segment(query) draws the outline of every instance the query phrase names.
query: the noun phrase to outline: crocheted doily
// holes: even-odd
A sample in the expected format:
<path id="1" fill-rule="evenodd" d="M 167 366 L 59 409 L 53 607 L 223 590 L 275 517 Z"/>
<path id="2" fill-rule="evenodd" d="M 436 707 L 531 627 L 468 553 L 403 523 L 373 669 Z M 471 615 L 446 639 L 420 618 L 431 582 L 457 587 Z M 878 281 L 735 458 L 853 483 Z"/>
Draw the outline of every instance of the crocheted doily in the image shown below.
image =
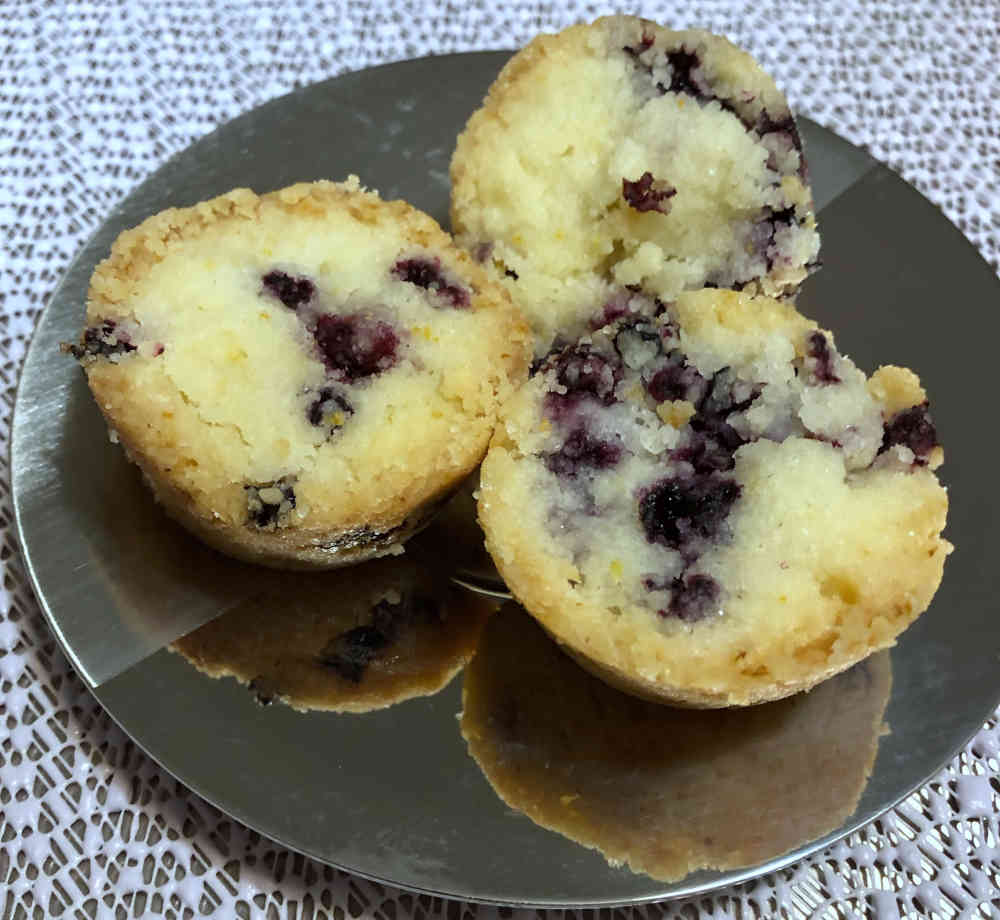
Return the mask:
<path id="1" fill-rule="evenodd" d="M 282 918 L 529 916 L 529 912 L 479 907 L 409 894 L 347 875 L 285 850 L 234 822 L 176 782 L 135 747 L 81 684 L 56 646 L 23 575 L 12 530 L 7 447 L 15 382 L 35 319 L 72 257 L 115 202 L 171 155 L 220 123 L 296 86 L 379 63 L 437 53 L 522 46 L 533 35 L 611 11 L 593 4 L 471 4 L 262 2 L 28 2 L 6 0 L 0 20 L 0 197 L 3 418 L 0 428 L 0 559 L 4 568 L 0 624 L 0 917 L 191 917 L 197 915 Z M 992 0 L 941 5 L 930 0 L 825 4 L 804 0 L 753 3 L 697 0 L 674 10 L 642 3 L 631 10 L 677 27 L 698 26 L 721 32 L 751 51 L 786 91 L 794 108 L 871 151 L 943 208 L 996 270 L 1000 256 L 1000 7 Z M 1000 896 L 1000 731 L 995 717 L 945 770 L 896 809 L 842 842 L 786 870 L 708 897 L 635 908 L 640 917 L 887 916 L 989 917 Z"/>

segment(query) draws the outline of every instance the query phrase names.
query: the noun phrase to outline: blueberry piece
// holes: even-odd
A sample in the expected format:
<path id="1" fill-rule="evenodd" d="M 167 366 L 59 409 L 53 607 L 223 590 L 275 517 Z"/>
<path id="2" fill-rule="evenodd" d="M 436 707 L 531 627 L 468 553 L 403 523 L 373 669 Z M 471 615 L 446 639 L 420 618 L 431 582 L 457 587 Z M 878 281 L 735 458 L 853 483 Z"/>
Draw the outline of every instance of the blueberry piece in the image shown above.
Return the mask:
<path id="1" fill-rule="evenodd" d="M 671 598 L 667 610 L 659 613 L 676 617 L 686 622 L 693 622 L 703 619 L 718 607 L 718 603 L 721 596 L 721 585 L 713 578 L 702 573 L 674 579 L 671 586 Z"/>
<path id="2" fill-rule="evenodd" d="M 803 148 L 801 139 L 794 118 L 789 114 L 777 120 L 773 120 L 765 108 L 761 113 L 753 127 L 756 132 L 762 136 L 766 134 L 777 132 L 787 134 L 795 150 L 801 152 Z"/>
<path id="3" fill-rule="evenodd" d="M 775 235 L 778 228 L 782 226 L 790 226 L 798 221 L 793 205 L 776 211 L 769 207 L 764 207 L 757 220 L 752 227 L 750 233 L 750 247 L 764 258 L 768 272 L 773 269 L 775 258 Z M 743 285 L 739 287 L 733 286 L 738 291 Z"/>
<path id="4" fill-rule="evenodd" d="M 555 421 L 563 421 L 585 400 L 595 400 L 605 405 L 610 405 L 615 401 L 614 390 L 623 373 L 619 357 L 612 349 L 607 355 L 600 353 L 591 345 L 581 344 L 550 355 L 542 364 L 543 368 L 555 368 L 557 382 L 566 389 L 566 393 L 550 392 L 546 394 L 544 404 L 547 415 Z"/>
<path id="5" fill-rule="evenodd" d="M 746 410 L 760 394 L 762 387 L 741 381 L 733 375 L 727 367 L 713 375 L 701 399 L 696 404 L 696 413 L 689 421 L 692 434 L 686 443 L 671 453 L 671 459 L 678 461 L 686 461 L 693 466 L 696 473 L 706 474 L 731 470 L 735 464 L 734 453 L 746 441 L 727 420 L 730 415 Z"/>
<path id="6" fill-rule="evenodd" d="M 68 346 L 69 353 L 78 360 L 88 357 L 108 357 L 112 355 L 120 355 L 135 351 L 137 346 L 131 344 L 130 337 L 122 330 L 118 330 L 115 320 L 106 319 L 99 326 L 92 326 L 85 329 L 81 343 Z"/>
<path id="7" fill-rule="evenodd" d="M 667 363 L 655 371 L 649 379 L 644 381 L 647 390 L 654 400 L 659 403 L 665 401 L 688 400 L 697 406 L 706 390 L 707 382 L 697 369 L 687 363 L 684 355 L 676 349 L 667 354 Z"/>
<path id="8" fill-rule="evenodd" d="M 441 267 L 440 258 L 433 259 L 421 258 L 402 259 L 396 262 L 392 269 L 392 275 L 402 281 L 413 284 L 430 292 L 438 298 L 453 307 L 461 308 L 468 307 L 471 301 L 470 292 L 465 288 L 447 278 Z"/>
<path id="9" fill-rule="evenodd" d="M 283 520 L 296 505 L 296 499 L 292 483 L 287 478 L 270 483 L 243 486 L 247 500 L 248 522 L 261 529 L 273 529 L 281 524 Z"/>
<path id="10" fill-rule="evenodd" d="M 885 425 L 883 441 L 878 453 L 886 452 L 891 446 L 900 445 L 907 447 L 913 451 L 918 465 L 926 465 L 926 458 L 939 443 L 935 427 L 928 411 L 928 403 L 926 403 L 903 410 L 895 414 Z"/>
<path id="11" fill-rule="evenodd" d="M 568 390 L 567 395 L 582 395 L 591 396 L 609 406 L 614 400 L 614 389 L 622 373 L 621 367 L 606 356 L 600 354 L 591 346 L 584 344 L 562 352 L 556 362 L 558 382 Z"/>
<path id="12" fill-rule="evenodd" d="M 558 451 L 545 456 L 546 467 L 552 472 L 557 475 L 573 478 L 583 469 L 601 470 L 609 468 L 617 464 L 621 458 L 622 450 L 621 445 L 593 437 L 581 426 L 572 432 Z"/>
<path id="13" fill-rule="evenodd" d="M 390 644 L 391 639 L 378 628 L 370 625 L 361 625 L 347 631 L 331 639 L 317 657 L 320 664 L 333 670 L 341 676 L 355 684 L 360 683 L 364 673 L 371 661 L 377 656 L 378 652 Z"/>
<path id="14" fill-rule="evenodd" d="M 361 314 L 343 315 L 327 314 L 319 317 L 314 333 L 315 339 L 327 367 L 343 382 L 350 382 L 375 375 L 392 367 L 397 361 L 396 351 L 399 344 L 398 335 L 390 324 Z"/>
<path id="15" fill-rule="evenodd" d="M 723 432 L 721 437 L 697 433 L 693 434 L 683 446 L 671 452 L 671 460 L 689 463 L 697 474 L 709 474 L 731 470 L 735 464 L 734 453 L 736 448 L 727 446 L 726 440 L 735 440 L 728 436 L 728 432 Z M 741 446 L 742 441 L 730 426 L 726 426 L 739 442 L 736 447 Z"/>
<path id="16" fill-rule="evenodd" d="M 701 66 L 700 59 L 696 53 L 687 51 L 684 47 L 667 52 L 667 59 L 672 69 L 672 76 L 668 91 L 688 94 L 699 99 L 711 99 L 710 95 L 703 92 L 692 77 L 692 72 Z"/>
<path id="17" fill-rule="evenodd" d="M 593 315 L 590 320 L 590 330 L 594 331 L 625 317 L 637 316 L 658 317 L 666 311 L 666 305 L 658 298 L 645 294 L 638 285 L 627 285 L 625 290 L 617 293 L 597 311 Z M 663 328 L 673 324 L 667 323 Z"/>
<path id="18" fill-rule="evenodd" d="M 783 143 L 800 154 L 798 172 L 803 181 L 808 181 L 808 173 L 806 161 L 803 155 L 803 144 L 794 119 L 791 114 L 776 120 L 772 119 L 767 111 L 763 110 L 757 120 L 752 125 L 744 122 L 748 130 L 756 131 L 762 138 L 773 133 L 781 137 Z M 768 159 L 768 168 L 777 169 L 777 163 L 773 151 Z"/>
<path id="19" fill-rule="evenodd" d="M 664 214 L 670 213 L 670 199 L 677 194 L 677 189 L 663 180 L 655 180 L 651 172 L 646 170 L 638 180 L 633 181 L 623 178 L 622 183 L 622 193 L 623 197 L 630 207 L 639 212 L 655 211 Z"/>
<path id="20" fill-rule="evenodd" d="M 295 278 L 280 270 L 273 270 L 262 276 L 262 282 L 266 291 L 274 296 L 290 309 L 295 310 L 310 301 L 315 294 L 316 288 L 313 282 L 305 278 Z"/>
<path id="21" fill-rule="evenodd" d="M 668 92 L 681 93 L 690 96 L 703 103 L 717 98 L 708 88 L 706 83 L 692 75 L 700 67 L 702 62 L 697 54 L 682 47 L 665 53 L 672 72 L 669 86 L 661 82 L 656 82 L 656 88 L 662 95 Z M 635 66 L 652 76 L 652 65 L 640 58 L 653 44 L 653 38 L 644 34 L 641 43 L 636 46 L 624 46 L 623 51 L 631 57 Z M 725 103 L 720 100 L 721 104 L 728 108 Z"/>
<path id="22" fill-rule="evenodd" d="M 649 542 L 661 544 L 676 550 L 689 549 L 688 544 L 698 538 L 710 540 L 720 535 L 723 525 L 734 503 L 741 495 L 741 487 L 733 480 L 719 476 L 698 476 L 689 478 L 666 478 L 653 485 L 640 496 L 639 516 Z"/>
<path id="23" fill-rule="evenodd" d="M 318 426 L 331 416 L 338 412 L 342 413 L 344 420 L 355 412 L 348 400 L 341 394 L 329 387 L 324 387 L 308 408 L 307 415 L 309 421 L 313 426 Z M 338 423 L 334 422 L 334 427 L 339 427 L 343 422 Z"/>
<path id="24" fill-rule="evenodd" d="M 816 331 L 808 337 L 808 346 L 807 357 L 811 359 L 809 368 L 814 379 L 818 382 L 824 384 L 833 384 L 840 383 L 841 379 L 833 370 L 834 355 L 830 347 L 828 339 L 822 332 Z"/>

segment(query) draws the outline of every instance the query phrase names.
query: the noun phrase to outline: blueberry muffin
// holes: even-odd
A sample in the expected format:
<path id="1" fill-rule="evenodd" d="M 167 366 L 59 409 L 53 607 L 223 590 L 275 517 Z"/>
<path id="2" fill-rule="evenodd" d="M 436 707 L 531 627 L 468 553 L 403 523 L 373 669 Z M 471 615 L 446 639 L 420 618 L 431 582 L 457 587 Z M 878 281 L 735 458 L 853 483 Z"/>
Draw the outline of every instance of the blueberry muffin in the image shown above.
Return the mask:
<path id="1" fill-rule="evenodd" d="M 240 559 L 281 567 L 332 567 L 394 550 L 481 460 L 494 426 L 498 401 L 526 372 L 528 332 L 506 294 L 428 217 L 402 202 L 383 202 L 352 178 L 345 183 L 301 184 L 262 196 L 241 189 L 189 208 L 167 210 L 122 235 L 92 276 L 83 339 L 71 350 L 83 365 L 92 393 L 114 432 L 167 511 L 209 544 Z"/>
<path id="2" fill-rule="evenodd" d="M 669 299 L 684 290 L 717 287 L 778 296 L 792 295 L 817 261 L 819 242 L 800 137 L 785 97 L 749 55 L 722 38 L 703 31 L 672 31 L 633 16 L 611 16 L 552 35 L 540 35 L 508 63 L 458 140 L 452 163 L 452 224 L 458 238 L 508 286 L 535 329 L 537 354 L 544 354 L 554 341 L 569 342 L 616 311 L 629 286 L 654 287 Z"/>
<path id="3" fill-rule="evenodd" d="M 924 392 L 912 371 L 883 366 L 869 379 L 835 348 L 832 337 L 781 301 L 728 291 L 687 292 L 655 316 L 629 315 L 549 357 L 538 373 L 508 402 L 481 473 L 479 513 L 490 552 L 513 595 L 586 666 L 625 689 L 667 702 L 706 707 L 746 705 L 801 691 L 888 645 L 930 604 L 951 547 L 941 537 L 948 500 L 933 471 L 943 458 Z"/>
<path id="4" fill-rule="evenodd" d="M 364 712 L 436 692 L 446 685 L 473 655 L 483 626 L 496 603 L 453 587 L 444 576 L 404 558 L 375 560 L 344 571 L 302 573 L 270 572 L 260 581 L 258 593 L 217 619 L 176 641 L 172 648 L 210 677 L 233 677 L 248 687 L 262 705 L 278 700 L 297 709 Z"/>
<path id="5" fill-rule="evenodd" d="M 609 862 L 671 882 L 701 868 L 732 869 L 759 864 L 838 828 L 853 813 L 874 762 L 891 683 L 889 653 L 879 653 L 807 694 L 748 709 L 684 710 L 658 705 L 615 691 L 579 668 L 522 612 L 512 605 L 493 616 L 464 675 L 461 729 L 471 755 L 503 802 L 540 824 L 601 853 Z"/>

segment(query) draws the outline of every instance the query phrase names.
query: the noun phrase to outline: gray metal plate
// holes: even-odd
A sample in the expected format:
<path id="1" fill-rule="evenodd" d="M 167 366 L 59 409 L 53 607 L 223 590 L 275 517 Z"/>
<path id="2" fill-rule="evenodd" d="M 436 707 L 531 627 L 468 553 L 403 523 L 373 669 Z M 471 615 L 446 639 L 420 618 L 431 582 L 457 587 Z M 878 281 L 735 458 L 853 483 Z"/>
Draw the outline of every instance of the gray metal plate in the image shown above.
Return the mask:
<path id="1" fill-rule="evenodd" d="M 994 483 L 997 427 L 983 422 L 982 374 L 995 363 L 1000 285 L 988 265 L 938 210 L 891 172 L 822 127 L 801 121 L 821 216 L 825 268 L 807 283 L 799 308 L 836 331 L 838 346 L 869 372 L 880 362 L 916 367 L 932 397 L 934 416 L 948 455 L 942 478 L 952 486 L 948 536 L 957 545 L 935 603 L 892 651 L 893 689 L 886 716 L 893 732 L 882 740 L 873 774 L 853 816 L 832 834 L 748 871 L 698 873 L 673 886 L 607 866 L 602 858 L 512 813 L 496 798 L 465 751 L 455 717 L 460 707 L 460 680 L 436 696 L 361 717 L 298 713 L 277 705 L 263 711 L 231 681 L 209 681 L 171 653 L 159 651 L 95 691 L 101 702 L 130 735 L 170 772 L 220 808 L 274 839 L 337 866 L 400 886 L 474 900 L 549 906 L 631 903 L 708 890 L 787 864 L 880 814 L 943 766 L 984 721 L 1000 697 L 1000 624 L 993 587 L 1000 494 Z M 41 319 L 25 364 L 12 427 L 12 463 L 15 512 L 26 563 L 43 609 L 70 658 L 92 684 L 156 648 L 184 622 L 192 625 L 235 602 L 248 590 L 245 567 L 225 565 L 166 525 L 116 446 L 110 444 L 80 373 L 56 346 L 78 334 L 87 279 L 117 233 L 163 207 L 188 204 L 244 184 L 262 192 L 298 181 L 357 173 L 386 197 L 403 197 L 447 223 L 447 166 L 456 135 L 508 55 L 496 52 L 416 60 L 347 75 L 297 91 L 238 118 L 175 157 L 120 205 L 77 258 Z"/>

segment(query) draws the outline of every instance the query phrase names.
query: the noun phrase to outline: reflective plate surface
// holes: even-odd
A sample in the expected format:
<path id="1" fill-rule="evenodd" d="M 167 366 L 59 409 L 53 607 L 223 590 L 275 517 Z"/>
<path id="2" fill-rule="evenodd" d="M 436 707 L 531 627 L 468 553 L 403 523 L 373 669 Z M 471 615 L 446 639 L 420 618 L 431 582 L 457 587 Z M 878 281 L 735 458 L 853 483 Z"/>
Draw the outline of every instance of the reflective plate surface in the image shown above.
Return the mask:
<path id="1" fill-rule="evenodd" d="M 107 434 L 79 371 L 57 346 L 78 336 L 88 275 L 119 232 L 168 205 L 186 205 L 241 185 L 263 192 L 298 181 L 357 174 L 386 198 L 403 197 L 447 224 L 447 167 L 456 136 L 508 55 L 498 52 L 422 59 L 350 74 L 297 91 L 236 119 L 175 157 L 119 206 L 77 258 L 41 319 L 24 368 L 13 422 L 12 463 L 15 511 L 26 562 L 42 606 L 66 652 L 92 685 L 100 701 L 138 744 L 187 785 L 228 813 L 274 839 L 326 862 L 391 884 L 472 900 L 543 906 L 583 906 L 638 902 L 710 890 L 787 864 L 877 816 L 941 768 L 981 725 L 1000 697 L 1000 628 L 995 591 L 995 520 L 1000 519 L 995 459 L 1000 439 L 983 381 L 996 364 L 995 342 L 1000 340 L 1000 283 L 975 250 L 932 204 L 863 152 L 804 119 L 801 124 L 819 209 L 825 267 L 807 283 L 798 307 L 836 332 L 838 346 L 869 373 L 881 362 L 917 368 L 929 393 L 947 459 L 941 473 L 952 498 L 947 535 L 956 546 L 934 604 L 891 652 L 891 692 L 884 715 L 892 732 L 880 740 L 873 773 L 853 812 L 832 831 L 747 870 L 698 872 L 672 885 L 608 866 L 601 856 L 537 826 L 499 801 L 467 753 L 455 718 L 461 707 L 461 677 L 439 694 L 364 716 L 298 713 L 280 705 L 262 709 L 231 680 L 211 681 L 167 651 L 153 652 L 172 636 L 239 602 L 249 590 L 243 567 L 230 567 L 170 529 Z M 126 663 L 141 663 L 109 681 Z"/>

